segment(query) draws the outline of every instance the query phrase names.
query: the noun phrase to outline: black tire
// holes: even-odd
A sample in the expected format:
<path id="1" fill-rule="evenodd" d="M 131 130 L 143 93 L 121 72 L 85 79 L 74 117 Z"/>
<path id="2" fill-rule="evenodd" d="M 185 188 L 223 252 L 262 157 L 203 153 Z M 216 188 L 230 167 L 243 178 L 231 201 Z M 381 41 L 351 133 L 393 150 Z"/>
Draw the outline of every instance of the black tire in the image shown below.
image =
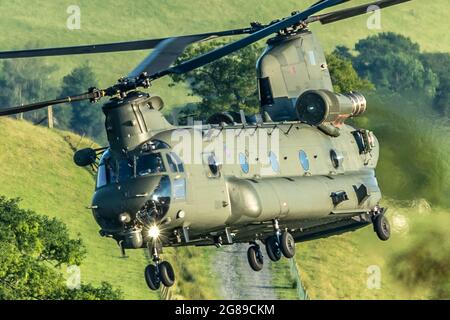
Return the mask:
<path id="1" fill-rule="evenodd" d="M 247 255 L 250 266 L 254 271 L 258 272 L 262 270 L 263 269 L 263 265 L 264 263 L 262 254 L 259 248 L 255 246 L 251 246 L 248 250 L 248 251 Z"/>
<path id="2" fill-rule="evenodd" d="M 269 259 L 274 262 L 278 262 L 281 258 L 282 257 L 282 253 L 276 236 L 271 236 L 267 238 L 265 242 L 267 255 L 268 255 Z"/>
<path id="3" fill-rule="evenodd" d="M 158 270 L 155 265 L 150 265 L 146 267 L 145 272 L 145 279 L 148 286 L 151 290 L 156 291 L 160 288 L 161 282 L 158 272 Z"/>
<path id="4" fill-rule="evenodd" d="M 379 214 L 381 215 L 376 216 L 373 222 L 374 226 L 374 229 L 377 235 L 380 240 L 385 241 L 389 240 L 391 235 L 391 229 L 390 224 L 387 218 L 383 214 Z"/>
<path id="5" fill-rule="evenodd" d="M 283 233 L 281 237 L 280 245 L 281 251 L 286 258 L 290 259 L 294 257 L 295 255 L 295 249 L 296 249 L 295 245 L 295 241 L 292 235 L 288 232 L 283 232 Z"/>
<path id="6" fill-rule="evenodd" d="M 160 275 L 161 281 L 165 287 L 172 287 L 175 283 L 175 274 L 173 268 L 169 262 L 163 261 L 159 266 Z"/>

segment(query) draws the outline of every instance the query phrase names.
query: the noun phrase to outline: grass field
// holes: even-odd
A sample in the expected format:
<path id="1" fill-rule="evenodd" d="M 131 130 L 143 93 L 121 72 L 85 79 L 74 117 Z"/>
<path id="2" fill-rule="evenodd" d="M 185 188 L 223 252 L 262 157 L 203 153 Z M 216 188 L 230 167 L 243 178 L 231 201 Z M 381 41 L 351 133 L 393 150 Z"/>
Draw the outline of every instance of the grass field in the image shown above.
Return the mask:
<path id="1" fill-rule="evenodd" d="M 316 0 L 299 1 L 293 0 L 280 1 L 262 0 L 193 0 L 189 1 L 177 0 L 166 1 L 160 0 L 138 0 L 130 2 L 107 0 L 78 0 L 74 1 L 56 0 L 49 2 L 34 0 L 24 0 L 12 1 L 1 0 L 0 29 L 4 32 L 0 34 L 0 51 L 24 48 L 30 43 L 34 46 L 54 46 L 75 45 L 121 41 L 187 34 L 247 26 L 252 21 L 268 22 L 274 19 L 289 15 L 292 11 L 305 8 Z M 450 51 L 450 36 L 443 24 L 447 21 L 446 15 L 450 3 L 446 0 L 422 1 L 414 1 L 386 10 L 382 15 L 382 30 L 369 30 L 366 25 L 367 17 L 360 17 L 326 26 L 315 25 L 311 28 L 317 32 L 326 49 L 330 50 L 340 43 L 351 47 L 357 40 L 380 31 L 395 31 L 409 36 L 427 51 Z M 58 79 L 75 67 L 87 61 L 93 66 L 103 86 L 112 84 L 116 79 L 129 73 L 148 53 L 144 52 L 134 52 L 75 57 L 60 57 L 48 58 L 47 61 L 58 64 L 60 68 L 54 77 Z M 183 87 L 167 88 L 168 80 L 161 80 L 154 84 L 153 91 L 162 95 L 168 106 L 175 106 L 186 102 L 186 91 Z M 66 21 L 69 16 L 66 12 L 68 5 L 79 5 L 81 12 L 81 30 L 69 30 L 66 26 Z M 343 7 L 371 1 L 354 0 Z"/>
<path id="2" fill-rule="evenodd" d="M 22 121 L 2 118 L 0 122 L 0 169 L 2 173 L 0 179 L 0 194 L 12 198 L 19 197 L 23 199 L 21 206 L 49 216 L 55 216 L 67 224 L 73 236 L 79 235 L 83 240 L 87 248 L 87 257 L 82 266 L 82 281 L 97 283 L 107 281 L 123 291 L 126 299 L 160 299 L 159 293 L 150 292 L 145 283 L 143 273 L 147 260 L 143 250 L 127 251 L 128 259 L 121 258 L 120 250 L 113 240 L 102 238 L 98 235 L 99 228 L 93 218 L 90 210 L 85 208 L 90 205 L 94 183 L 91 173 L 87 170 L 76 167 L 72 161 L 73 152 L 68 143 L 77 145 L 80 141 L 80 137 L 66 132 L 54 131 Z M 198 249 L 194 252 L 190 249 L 168 249 L 165 257 L 174 264 L 180 279 L 173 291 L 176 296 L 203 299 L 216 297 L 214 282 L 209 274 L 208 259 L 210 252 L 206 249 Z M 91 142 L 84 140 L 80 146 L 89 146 Z M 197 285 L 204 285 L 205 290 L 199 291 Z"/>

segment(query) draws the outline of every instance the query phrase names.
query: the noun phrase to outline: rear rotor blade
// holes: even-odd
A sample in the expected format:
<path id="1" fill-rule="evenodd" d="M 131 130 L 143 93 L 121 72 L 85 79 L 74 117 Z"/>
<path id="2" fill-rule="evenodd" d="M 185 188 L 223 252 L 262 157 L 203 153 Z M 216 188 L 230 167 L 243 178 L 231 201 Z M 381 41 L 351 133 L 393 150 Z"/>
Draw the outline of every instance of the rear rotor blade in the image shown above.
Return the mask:
<path id="1" fill-rule="evenodd" d="M 192 37 L 187 37 L 169 38 L 161 42 L 143 62 L 134 70 L 127 76 L 131 78 L 137 77 L 144 72 L 148 74 L 153 74 L 157 73 L 162 70 L 169 68 L 184 51 L 190 44 L 203 40 L 205 40 L 204 36 L 190 36 Z"/>
<path id="2" fill-rule="evenodd" d="M 411 1 L 412 0 L 382 0 L 359 6 L 347 9 L 345 9 L 325 14 L 312 17 L 305 22 L 309 23 L 319 21 L 323 24 L 327 24 L 332 23 L 360 15 L 367 14 L 365 13 L 392 6 Z"/>
<path id="3" fill-rule="evenodd" d="M 203 66 L 241 49 L 277 32 L 292 26 L 306 19 L 312 15 L 327 8 L 346 2 L 348 0 L 325 0 L 305 10 L 290 17 L 268 26 L 242 39 L 229 44 L 176 66 L 165 70 L 150 77 L 156 79 L 169 74 L 180 74 L 188 72 Z"/>

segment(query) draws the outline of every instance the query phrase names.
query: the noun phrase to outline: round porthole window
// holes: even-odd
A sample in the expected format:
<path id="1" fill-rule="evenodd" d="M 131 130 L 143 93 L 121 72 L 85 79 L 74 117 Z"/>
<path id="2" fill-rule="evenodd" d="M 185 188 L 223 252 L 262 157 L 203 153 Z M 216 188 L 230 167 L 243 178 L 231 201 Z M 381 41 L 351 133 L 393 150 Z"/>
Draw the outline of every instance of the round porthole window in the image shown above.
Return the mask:
<path id="1" fill-rule="evenodd" d="M 208 165 L 211 172 L 213 176 L 217 176 L 219 174 L 220 170 L 220 165 L 217 161 L 215 155 L 214 156 L 213 154 L 208 157 Z"/>
<path id="2" fill-rule="evenodd" d="M 305 151 L 301 150 L 299 153 L 299 158 L 301 165 L 305 172 L 309 171 L 310 167 L 310 165 L 308 157 Z"/>
<path id="3" fill-rule="evenodd" d="M 337 153 L 335 150 L 331 150 L 330 153 L 330 157 L 333 167 L 336 169 L 340 168 L 342 164 L 344 159 L 342 155 Z"/>
<path id="4" fill-rule="evenodd" d="M 246 174 L 250 173 L 249 172 L 249 164 L 248 159 L 246 155 L 242 153 L 240 153 L 239 156 L 239 161 L 242 171 Z"/>
<path id="5" fill-rule="evenodd" d="M 269 154 L 269 158 L 272 169 L 274 172 L 278 172 L 280 171 L 280 167 L 277 155 L 273 152 L 270 152 Z"/>

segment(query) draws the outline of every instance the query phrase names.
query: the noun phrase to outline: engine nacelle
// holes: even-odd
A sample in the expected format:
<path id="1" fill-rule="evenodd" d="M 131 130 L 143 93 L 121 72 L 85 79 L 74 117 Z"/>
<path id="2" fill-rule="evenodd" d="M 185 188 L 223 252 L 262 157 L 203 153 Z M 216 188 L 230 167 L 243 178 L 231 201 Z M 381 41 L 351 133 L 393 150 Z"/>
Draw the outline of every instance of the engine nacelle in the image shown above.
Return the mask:
<path id="1" fill-rule="evenodd" d="M 297 99 L 296 106 L 297 115 L 299 120 L 310 125 L 317 126 L 326 123 L 331 123 L 339 128 L 348 118 L 358 116 L 364 113 L 367 107 L 367 102 L 365 98 L 362 94 L 354 92 L 345 94 L 339 94 L 326 90 L 310 90 L 305 92 Z"/>

